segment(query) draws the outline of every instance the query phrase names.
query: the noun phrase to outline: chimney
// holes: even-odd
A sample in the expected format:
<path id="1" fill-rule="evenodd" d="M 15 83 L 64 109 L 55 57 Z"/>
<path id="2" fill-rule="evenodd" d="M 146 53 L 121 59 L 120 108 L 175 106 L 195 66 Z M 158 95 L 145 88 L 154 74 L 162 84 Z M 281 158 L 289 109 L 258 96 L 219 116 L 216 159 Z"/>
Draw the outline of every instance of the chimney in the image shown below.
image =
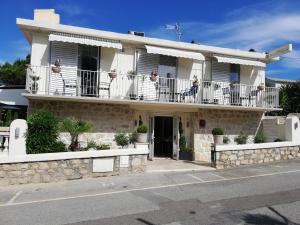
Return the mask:
<path id="1" fill-rule="evenodd" d="M 60 15 L 55 13 L 55 10 L 53 9 L 35 9 L 34 12 L 34 21 L 49 23 L 55 24 L 59 24 L 60 22 Z"/>

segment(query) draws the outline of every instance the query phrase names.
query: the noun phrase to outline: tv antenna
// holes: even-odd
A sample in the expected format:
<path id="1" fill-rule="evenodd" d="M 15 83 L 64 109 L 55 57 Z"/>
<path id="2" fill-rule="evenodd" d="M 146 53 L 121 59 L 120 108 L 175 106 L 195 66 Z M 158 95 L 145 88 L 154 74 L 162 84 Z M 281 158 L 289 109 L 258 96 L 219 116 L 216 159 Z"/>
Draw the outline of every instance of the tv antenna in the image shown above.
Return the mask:
<path id="1" fill-rule="evenodd" d="M 170 30 L 174 30 L 176 34 L 177 39 L 180 41 L 181 39 L 182 34 L 181 29 L 181 27 L 179 23 L 176 23 L 172 25 L 171 24 L 167 24 L 165 25 L 165 29 Z"/>

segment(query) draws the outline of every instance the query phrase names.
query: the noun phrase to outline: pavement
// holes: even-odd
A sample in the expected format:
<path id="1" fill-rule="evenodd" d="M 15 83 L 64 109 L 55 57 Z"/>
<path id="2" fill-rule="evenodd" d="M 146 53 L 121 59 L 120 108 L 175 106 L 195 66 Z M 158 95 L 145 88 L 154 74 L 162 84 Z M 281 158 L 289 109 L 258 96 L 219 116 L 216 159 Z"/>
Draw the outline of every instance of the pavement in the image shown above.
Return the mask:
<path id="1" fill-rule="evenodd" d="M 289 161 L 240 167 L 240 168 L 222 170 L 202 171 L 192 170 L 186 171 L 150 173 L 115 177 L 106 177 L 94 179 L 88 179 L 48 184 L 35 184 L 4 187 L 0 187 L 0 224 L 11 225 L 43 224 L 94 225 L 103 224 L 154 225 L 158 224 L 167 225 L 200 224 L 210 225 L 261 224 L 284 225 L 282 224 L 300 225 L 300 160 Z"/>

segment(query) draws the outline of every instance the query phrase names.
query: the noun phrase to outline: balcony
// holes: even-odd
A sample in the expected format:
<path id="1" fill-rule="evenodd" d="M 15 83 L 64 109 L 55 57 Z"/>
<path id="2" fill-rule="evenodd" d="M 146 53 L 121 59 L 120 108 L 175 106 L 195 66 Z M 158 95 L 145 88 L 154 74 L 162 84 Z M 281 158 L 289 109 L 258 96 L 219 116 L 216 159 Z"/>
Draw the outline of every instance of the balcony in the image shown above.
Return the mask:
<path id="1" fill-rule="evenodd" d="M 241 107 L 252 108 L 271 109 L 278 110 L 279 104 L 279 89 L 275 88 L 248 85 L 214 81 L 200 81 L 196 82 L 191 80 L 174 78 L 152 77 L 149 75 L 119 74 L 111 74 L 107 72 L 80 70 L 68 67 L 62 67 L 58 74 L 48 67 L 42 67 L 30 66 L 27 71 L 26 88 L 30 95 L 46 96 L 67 97 L 76 98 L 83 97 L 87 99 L 99 99 L 109 101 L 120 101 L 160 103 L 187 104 L 204 107 L 204 105 L 211 106 Z"/>

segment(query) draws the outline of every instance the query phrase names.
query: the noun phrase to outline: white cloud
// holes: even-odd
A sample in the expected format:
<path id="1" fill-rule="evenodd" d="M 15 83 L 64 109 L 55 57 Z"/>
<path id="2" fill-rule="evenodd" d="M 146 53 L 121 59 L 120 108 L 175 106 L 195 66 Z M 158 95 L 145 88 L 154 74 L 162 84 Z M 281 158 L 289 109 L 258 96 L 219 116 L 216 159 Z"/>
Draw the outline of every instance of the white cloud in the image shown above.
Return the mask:
<path id="1" fill-rule="evenodd" d="M 94 14 L 94 12 L 92 9 L 84 7 L 84 6 L 73 3 L 75 2 L 70 2 L 66 1 L 56 5 L 55 8 L 60 11 L 64 13 L 66 15 L 70 17 L 76 17 L 85 15 L 89 15 L 89 16 Z"/>
<path id="2" fill-rule="evenodd" d="M 290 42 L 300 43 L 300 14 L 294 10 L 297 10 L 289 6 L 276 4 L 274 2 L 260 3 L 243 7 L 232 11 L 226 15 L 224 21 L 217 23 L 206 23 L 203 21 L 191 21 L 181 23 L 183 30 L 184 40 L 189 41 L 196 38 L 201 43 L 220 46 L 243 49 L 247 50 L 253 48 L 259 51 L 268 51 L 274 47 Z M 174 39 L 174 35 L 160 27 L 150 32 L 151 36 L 156 36 Z M 263 9 L 267 6 L 268 10 Z"/>

